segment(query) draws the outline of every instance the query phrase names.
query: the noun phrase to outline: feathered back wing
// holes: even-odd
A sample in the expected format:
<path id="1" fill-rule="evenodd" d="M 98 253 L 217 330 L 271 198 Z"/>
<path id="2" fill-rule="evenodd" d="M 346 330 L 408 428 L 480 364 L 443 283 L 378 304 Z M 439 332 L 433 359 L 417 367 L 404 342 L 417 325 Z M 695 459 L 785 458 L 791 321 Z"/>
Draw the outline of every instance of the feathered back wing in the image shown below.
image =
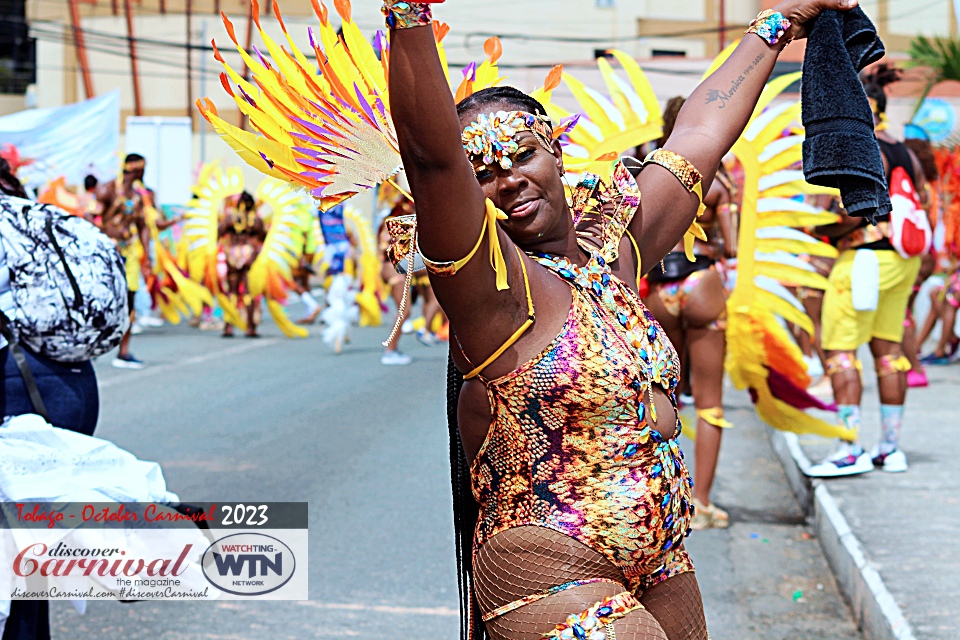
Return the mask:
<path id="1" fill-rule="evenodd" d="M 269 207 L 271 212 L 269 228 L 261 250 L 251 266 L 247 278 L 250 296 L 265 296 L 268 309 L 281 331 L 289 337 L 307 337 L 308 331 L 290 321 L 283 308 L 293 281 L 292 270 L 298 264 L 303 251 L 304 241 L 302 206 L 303 202 L 296 190 L 281 180 L 266 178 L 258 187 L 256 197 L 259 202 Z"/>
<path id="2" fill-rule="evenodd" d="M 651 86 L 639 64 L 623 51 L 610 51 L 626 76 L 619 74 L 605 58 L 598 58 L 597 63 L 606 87 L 606 94 L 593 90 L 569 73 L 562 73 L 562 79 L 573 94 L 580 108 L 579 116 L 570 113 L 551 100 L 546 106 L 551 117 L 558 122 L 566 122 L 575 117 L 575 127 L 568 127 L 566 137 L 569 142 L 564 149 L 564 166 L 572 171 L 609 175 L 612 161 L 625 151 L 657 138 L 661 135 L 663 122 L 661 109 Z"/>
<path id="3" fill-rule="evenodd" d="M 768 83 L 752 118 L 732 151 L 744 169 L 736 285 L 728 301 L 727 359 L 725 367 L 736 387 L 750 389 L 760 418 L 777 429 L 832 437 L 851 436 L 843 427 L 835 426 L 806 413 L 803 409 L 824 406 L 805 391 L 810 382 L 801 351 L 778 318 L 789 321 L 812 333 L 813 326 L 802 305 L 786 287 L 791 285 L 825 290 L 829 282 L 799 255 L 836 256 L 836 249 L 805 233 L 799 228 L 832 223 L 836 216 L 805 203 L 800 196 L 833 191 L 807 184 L 796 167 L 801 158 L 802 133 L 796 133 L 794 126 L 799 119 L 799 102 L 772 102 L 784 89 L 798 79 L 799 74 L 787 74 Z"/>

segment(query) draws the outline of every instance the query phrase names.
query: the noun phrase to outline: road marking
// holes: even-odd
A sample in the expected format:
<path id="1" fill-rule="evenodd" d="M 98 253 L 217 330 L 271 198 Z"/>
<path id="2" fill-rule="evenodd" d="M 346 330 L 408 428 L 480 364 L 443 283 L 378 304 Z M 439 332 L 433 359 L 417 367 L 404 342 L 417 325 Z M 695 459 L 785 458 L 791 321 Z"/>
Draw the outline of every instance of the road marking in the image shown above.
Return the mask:
<path id="1" fill-rule="evenodd" d="M 458 609 L 454 609 L 447 607 L 409 607 L 382 605 L 367 605 L 355 603 L 329 603 L 309 601 L 298 602 L 299 605 L 323 609 L 385 613 L 400 615 L 424 615 L 450 617 L 459 617 L 460 613 Z"/>
<path id="2" fill-rule="evenodd" d="M 214 360 L 239 354 L 280 343 L 280 339 L 260 339 L 260 340 L 202 355 L 189 357 L 173 363 L 151 366 L 144 369 L 126 374 L 119 373 L 99 382 L 99 389 L 102 390 L 124 383 L 137 381 L 185 366 L 200 364 Z"/>

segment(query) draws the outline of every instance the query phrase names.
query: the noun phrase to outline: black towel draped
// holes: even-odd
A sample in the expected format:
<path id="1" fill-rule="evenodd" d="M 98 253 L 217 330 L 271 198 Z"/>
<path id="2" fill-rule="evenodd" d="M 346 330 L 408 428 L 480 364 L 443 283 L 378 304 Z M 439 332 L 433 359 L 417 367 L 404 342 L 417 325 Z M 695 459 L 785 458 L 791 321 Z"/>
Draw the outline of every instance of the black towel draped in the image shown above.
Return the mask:
<path id="1" fill-rule="evenodd" d="M 874 132 L 873 113 L 858 76 L 859 71 L 884 56 L 885 50 L 873 24 L 860 7 L 848 11 L 825 10 L 819 15 L 809 32 L 801 79 L 802 120 L 805 130 L 805 140 L 803 144 L 803 167 L 805 178 L 809 183 L 839 189 L 844 207 L 849 215 L 864 217 L 872 221 L 890 212 L 890 202 L 880 152 Z"/>

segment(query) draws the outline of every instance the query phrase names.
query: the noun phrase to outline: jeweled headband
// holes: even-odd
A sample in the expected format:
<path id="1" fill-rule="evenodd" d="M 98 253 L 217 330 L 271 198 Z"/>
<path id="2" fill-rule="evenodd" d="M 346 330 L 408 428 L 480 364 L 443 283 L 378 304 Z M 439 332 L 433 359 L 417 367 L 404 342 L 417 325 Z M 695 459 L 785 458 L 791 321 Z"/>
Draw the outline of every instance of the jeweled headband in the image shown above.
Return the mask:
<path id="1" fill-rule="evenodd" d="M 519 145 L 514 137 L 521 131 L 531 131 L 539 143 L 545 150 L 552 152 L 553 133 L 550 119 L 547 115 L 533 114 L 522 111 L 499 111 L 495 113 L 481 114 L 463 130 L 461 138 L 465 150 L 469 156 L 480 156 L 485 165 L 499 164 L 503 169 L 509 169 L 514 165 L 510 155 L 519 151 Z"/>

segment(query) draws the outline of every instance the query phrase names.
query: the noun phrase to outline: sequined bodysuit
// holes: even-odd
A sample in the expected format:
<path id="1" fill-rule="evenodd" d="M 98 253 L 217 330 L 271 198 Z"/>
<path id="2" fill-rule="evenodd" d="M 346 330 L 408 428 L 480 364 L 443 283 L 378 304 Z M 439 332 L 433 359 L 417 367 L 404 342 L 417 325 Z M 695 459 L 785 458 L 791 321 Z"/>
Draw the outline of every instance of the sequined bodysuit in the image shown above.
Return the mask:
<path id="1" fill-rule="evenodd" d="M 679 360 L 666 335 L 633 292 L 612 274 L 598 254 L 583 268 L 562 259 L 540 256 L 535 259 L 572 285 L 573 301 L 567 320 L 558 337 L 536 357 L 504 377 L 485 381 L 493 419 L 485 441 L 472 465 L 473 493 L 481 508 L 475 535 L 474 555 L 493 535 L 530 524 L 561 532 L 599 552 L 623 572 L 631 590 L 639 592 L 673 575 L 692 570 L 692 565 L 681 543 L 691 518 L 690 493 L 692 484 L 677 443 L 679 421 L 673 438 L 663 438 L 647 421 L 656 417 L 651 391 L 654 384 L 667 392 L 675 406 L 674 394 L 679 378 Z"/>

